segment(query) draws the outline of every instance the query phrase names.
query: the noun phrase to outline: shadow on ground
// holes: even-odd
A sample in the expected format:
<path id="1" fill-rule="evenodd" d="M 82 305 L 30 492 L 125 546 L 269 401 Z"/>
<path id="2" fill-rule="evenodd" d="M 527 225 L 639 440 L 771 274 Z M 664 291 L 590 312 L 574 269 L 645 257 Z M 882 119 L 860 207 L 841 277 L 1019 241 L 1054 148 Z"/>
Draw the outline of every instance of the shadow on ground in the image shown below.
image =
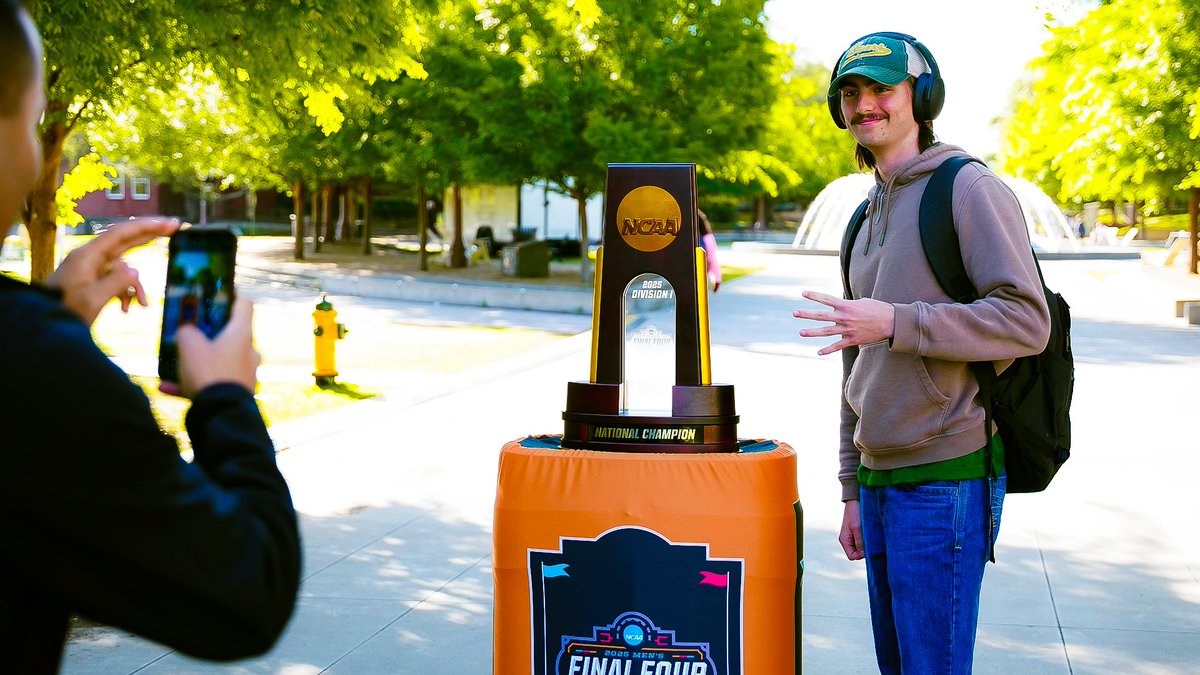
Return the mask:
<path id="1" fill-rule="evenodd" d="M 403 505 L 363 508 L 347 516 L 303 519 L 305 577 L 293 622 L 274 650 L 262 658 L 230 664 L 204 664 L 109 628 L 92 626 L 74 635 L 63 673 L 122 672 L 419 673 L 488 672 L 491 662 L 492 613 L 491 540 L 486 527 L 438 518 L 434 512 Z M 1067 549 L 1041 551 L 1035 546 L 1004 544 L 1003 534 L 997 564 L 988 568 L 977 648 L 976 673 L 1057 673 L 1072 672 L 1185 673 L 1200 659 L 1200 607 L 1181 590 L 1178 581 L 1154 565 L 1108 562 Z M 863 566 L 843 559 L 833 530 L 817 527 L 804 533 L 808 554 L 803 585 L 804 662 L 808 673 L 875 672 Z M 1011 537 L 1025 542 L 1038 535 L 1019 524 L 1005 523 Z M 1153 548 L 1154 540 L 1127 542 L 1138 548 Z"/>

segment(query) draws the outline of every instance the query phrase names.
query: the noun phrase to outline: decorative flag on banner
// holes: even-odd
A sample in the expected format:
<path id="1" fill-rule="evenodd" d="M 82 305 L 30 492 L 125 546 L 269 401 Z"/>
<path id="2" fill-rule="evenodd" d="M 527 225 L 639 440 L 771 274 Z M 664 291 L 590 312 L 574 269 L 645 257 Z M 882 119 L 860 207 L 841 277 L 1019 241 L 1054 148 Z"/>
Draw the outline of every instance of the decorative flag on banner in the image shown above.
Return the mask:
<path id="1" fill-rule="evenodd" d="M 727 573 L 717 573 L 703 571 L 699 572 L 701 576 L 700 585 L 709 585 L 717 587 L 724 588 L 728 586 L 728 577 Z"/>
<path id="2" fill-rule="evenodd" d="M 569 564 L 563 564 L 547 565 L 543 563 L 541 564 L 543 579 L 559 577 L 567 577 L 571 576 L 565 571 Z"/>

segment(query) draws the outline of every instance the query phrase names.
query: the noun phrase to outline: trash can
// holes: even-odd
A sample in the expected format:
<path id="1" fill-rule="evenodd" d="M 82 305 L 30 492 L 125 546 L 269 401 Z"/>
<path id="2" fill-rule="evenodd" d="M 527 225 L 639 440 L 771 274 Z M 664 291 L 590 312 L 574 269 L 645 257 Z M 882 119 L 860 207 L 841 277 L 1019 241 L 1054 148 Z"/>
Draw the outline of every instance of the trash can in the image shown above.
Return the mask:
<path id="1" fill-rule="evenodd" d="M 549 277 L 549 267 L 550 251 L 548 242 L 541 240 L 531 240 L 508 245 L 501 250 L 501 270 L 504 275 L 520 277 Z"/>

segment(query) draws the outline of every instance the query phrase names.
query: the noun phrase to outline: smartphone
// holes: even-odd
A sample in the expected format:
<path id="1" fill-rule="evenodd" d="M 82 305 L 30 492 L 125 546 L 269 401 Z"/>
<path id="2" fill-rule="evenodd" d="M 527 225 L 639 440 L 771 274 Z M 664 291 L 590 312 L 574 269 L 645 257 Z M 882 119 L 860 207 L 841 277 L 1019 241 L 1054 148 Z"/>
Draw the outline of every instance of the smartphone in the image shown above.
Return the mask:
<path id="1" fill-rule="evenodd" d="M 187 324 L 195 325 L 209 337 L 215 336 L 228 323 L 234 300 L 234 276 L 237 242 L 236 236 L 230 229 L 189 227 L 175 232 L 169 239 L 164 308 L 159 353 L 159 376 L 162 381 L 178 383 L 178 353 L 175 338 L 178 327 Z"/>

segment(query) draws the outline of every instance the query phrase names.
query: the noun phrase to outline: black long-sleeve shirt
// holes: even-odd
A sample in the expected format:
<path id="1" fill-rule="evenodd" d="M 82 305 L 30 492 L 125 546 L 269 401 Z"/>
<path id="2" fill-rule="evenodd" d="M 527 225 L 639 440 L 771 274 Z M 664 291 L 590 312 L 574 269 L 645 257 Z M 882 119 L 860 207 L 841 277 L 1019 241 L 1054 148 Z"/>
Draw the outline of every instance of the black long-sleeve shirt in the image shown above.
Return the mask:
<path id="1" fill-rule="evenodd" d="M 208 387 L 195 398 L 185 421 L 195 454 L 192 464 L 182 459 L 174 439 L 159 429 L 145 394 L 95 346 L 88 327 L 53 298 L 0 275 L 0 532 L 0 659 L 6 672 L 55 672 L 60 661 L 70 612 L 128 630 L 193 656 L 212 659 L 235 659 L 262 653 L 274 643 L 291 616 L 300 576 L 299 534 L 288 488 L 276 466 L 272 443 L 251 393 L 232 383 Z"/>

